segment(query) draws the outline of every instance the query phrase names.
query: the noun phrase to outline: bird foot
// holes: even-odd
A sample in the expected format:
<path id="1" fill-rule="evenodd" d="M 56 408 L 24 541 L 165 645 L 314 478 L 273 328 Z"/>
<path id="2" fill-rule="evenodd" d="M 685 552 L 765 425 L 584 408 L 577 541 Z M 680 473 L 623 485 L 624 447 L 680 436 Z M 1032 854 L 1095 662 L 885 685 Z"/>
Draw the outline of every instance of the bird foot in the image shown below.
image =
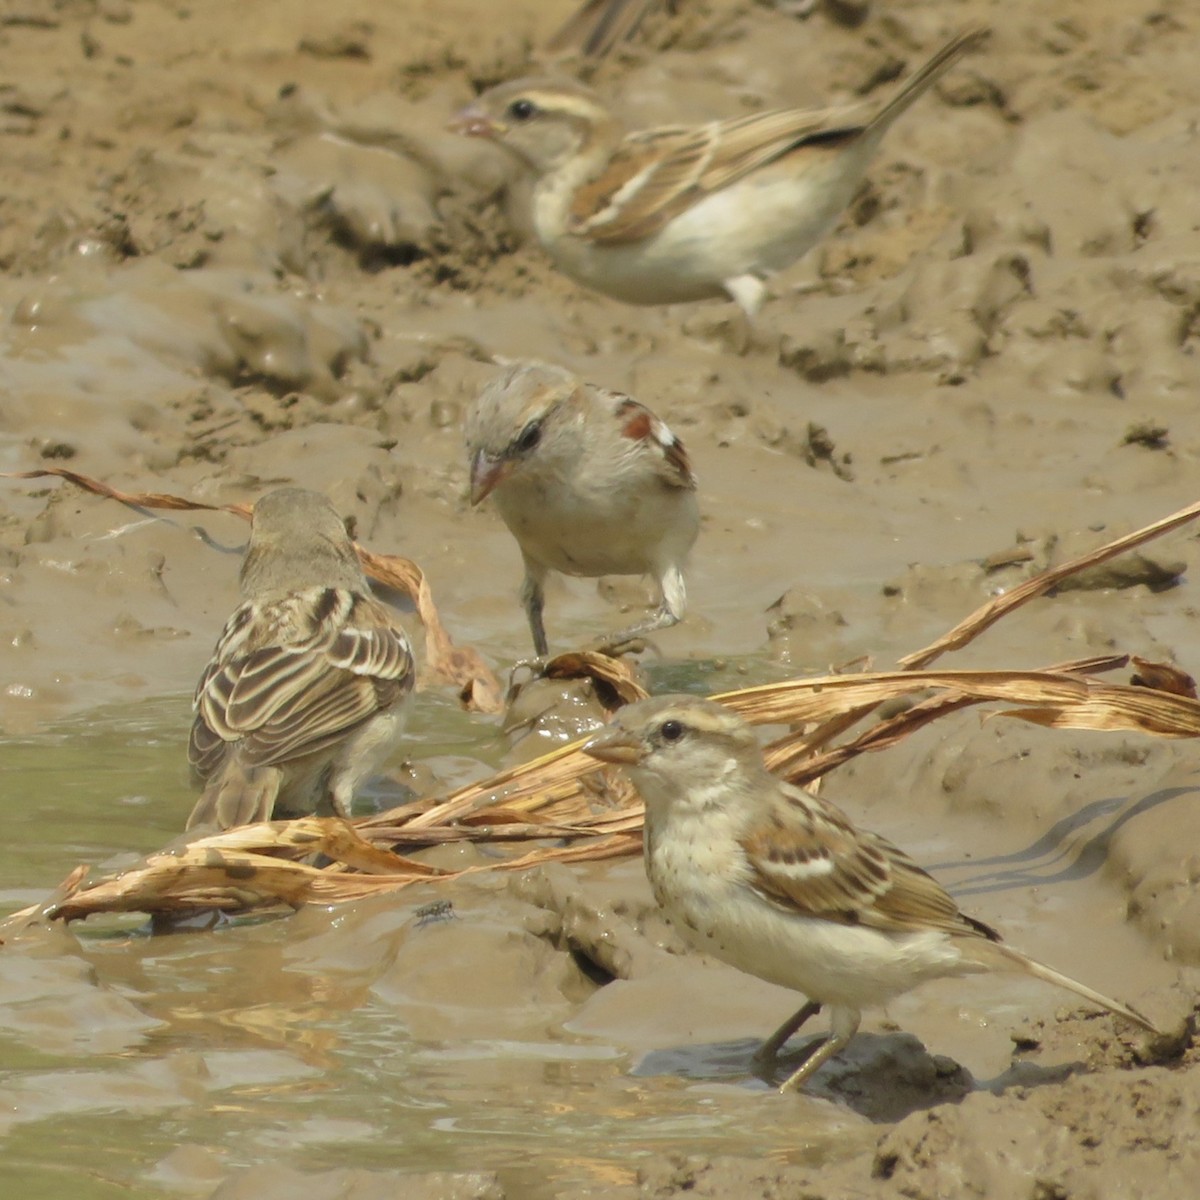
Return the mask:
<path id="1" fill-rule="evenodd" d="M 525 682 L 530 682 L 545 675 L 547 665 L 550 660 L 550 655 L 539 655 L 516 660 L 511 667 L 508 678 L 508 694 L 510 695 Z M 528 679 L 519 679 L 518 675 L 523 672 L 527 673 Z"/>
<path id="2" fill-rule="evenodd" d="M 653 648 L 657 653 L 657 646 L 644 636 L 636 633 L 612 634 L 587 645 L 588 650 L 613 658 L 617 658 L 625 654 L 639 654 Z"/>

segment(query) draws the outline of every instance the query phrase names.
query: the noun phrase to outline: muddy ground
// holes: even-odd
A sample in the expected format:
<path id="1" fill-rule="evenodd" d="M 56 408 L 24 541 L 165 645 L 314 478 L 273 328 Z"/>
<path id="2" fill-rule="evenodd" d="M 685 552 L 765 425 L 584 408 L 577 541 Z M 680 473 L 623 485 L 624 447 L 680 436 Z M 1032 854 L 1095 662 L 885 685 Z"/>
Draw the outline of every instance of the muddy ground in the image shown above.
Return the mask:
<path id="1" fill-rule="evenodd" d="M 460 418 L 499 356 L 549 358 L 649 403 L 683 438 L 697 468 L 704 521 L 690 576 L 690 616 L 657 639 L 653 682 L 708 691 L 865 660 L 885 668 L 1031 572 L 1196 501 L 1200 324 L 1200 14 L 1149 0 L 961 1 L 819 6 L 805 18 L 746 0 L 684 0 L 592 79 L 633 124 L 699 120 L 757 107 L 877 99 L 960 25 L 984 20 L 995 35 L 893 129 L 864 190 L 834 235 L 775 283 L 748 353 L 737 355 L 729 305 L 630 309 L 561 279 L 524 237 L 511 167 L 493 148 L 446 133 L 445 119 L 481 85 L 523 72 L 568 2 L 451 0 L 343 4 L 12 0 L 0 13 L 0 312 L 0 470 L 67 466 L 117 485 L 233 503 L 289 480 L 327 491 L 367 545 L 421 562 L 448 626 L 501 670 L 528 652 L 515 547 L 491 509 L 469 510 Z M 790 995 L 688 954 L 655 913 L 636 861 L 461 887 L 452 921 L 423 925 L 412 912 L 429 894 L 159 941 L 132 930 L 35 930 L 4 947 L 0 1041 L 7 1171 L 27 1194 L 276 1196 L 670 1196 L 1167 1197 L 1195 1181 L 1200 1077 L 1195 1052 L 1172 1064 L 1141 1063 L 1138 1043 L 1045 985 L 1005 978 L 931 986 L 870 1017 L 858 1042 L 804 1097 L 778 1097 L 746 1072 L 748 1051 L 795 1003 Z M 16 841 L 3 856 L 5 905 L 35 900 L 76 864 L 161 845 L 186 817 L 186 697 L 234 600 L 244 526 L 233 517 L 139 513 L 44 480 L 0 483 L 0 759 Z M 1194 747 L 1123 736 L 1057 733 L 966 714 L 833 775 L 829 795 L 933 867 L 967 907 L 1031 953 L 1170 1022 L 1192 1011 L 1200 962 Z M 1022 610 L 945 665 L 1038 666 L 1115 650 L 1196 669 L 1196 533 L 1187 527 L 1105 574 Z M 482 773 L 507 752 L 493 717 L 459 714 L 453 694 L 433 689 L 416 700 L 408 756 L 443 784 Z M 570 582 L 550 592 L 549 638 L 563 648 L 610 629 L 646 595 L 630 581 Z M 111 771 L 133 770 L 144 750 L 162 784 L 115 808 Z M 616 946 L 622 969 L 613 983 L 589 964 Z"/>

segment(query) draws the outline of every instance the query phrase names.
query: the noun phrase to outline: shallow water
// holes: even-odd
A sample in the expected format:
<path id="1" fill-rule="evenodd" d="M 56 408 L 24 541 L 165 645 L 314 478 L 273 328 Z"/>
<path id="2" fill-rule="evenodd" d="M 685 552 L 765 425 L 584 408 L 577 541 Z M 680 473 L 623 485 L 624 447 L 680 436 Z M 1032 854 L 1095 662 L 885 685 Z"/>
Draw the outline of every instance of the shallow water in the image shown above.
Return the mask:
<path id="1" fill-rule="evenodd" d="M 746 1090 L 765 1090 L 757 1081 L 722 1084 L 717 1062 L 696 1083 L 656 1071 L 635 1077 L 629 1048 L 564 1029 L 574 997 L 594 986 L 546 947 L 522 929 L 528 913 L 498 878 L 455 890 L 452 916 L 429 920 L 415 911 L 439 894 L 429 887 L 335 909 L 308 908 L 293 916 L 231 920 L 214 931 L 152 936 L 138 916 L 27 930 L 8 945 L 0 994 L 0 1135 L 5 1139 L 5 1184 L 26 1197 L 74 1195 L 86 1200 L 200 1188 L 237 1166 L 286 1160 L 302 1169 L 498 1170 L 514 1196 L 551 1196 L 564 1186 L 632 1181 L 640 1157 L 693 1146 L 814 1161 L 832 1152 L 831 1137 L 856 1119 L 814 1106 L 798 1121 L 795 1106 L 758 1102 L 752 1126 L 745 1121 Z M 5 792 L 21 798 L 0 853 L 6 912 L 46 895 L 46 885 L 78 861 L 103 873 L 161 846 L 177 833 L 192 796 L 183 768 L 180 729 L 188 719 L 187 699 L 177 697 L 62 723 L 42 736 L 8 740 L 0 749 Z M 417 719 L 413 738 L 462 770 L 462 718 L 447 709 L 448 720 Z M 490 732 L 474 749 L 495 750 Z"/>

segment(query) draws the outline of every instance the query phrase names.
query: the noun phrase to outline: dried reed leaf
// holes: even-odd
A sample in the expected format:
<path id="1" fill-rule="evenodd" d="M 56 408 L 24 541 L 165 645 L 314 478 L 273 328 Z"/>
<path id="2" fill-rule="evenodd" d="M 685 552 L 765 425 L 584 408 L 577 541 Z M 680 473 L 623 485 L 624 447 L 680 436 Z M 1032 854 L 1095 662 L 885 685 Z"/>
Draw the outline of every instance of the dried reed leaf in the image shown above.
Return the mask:
<path id="1" fill-rule="evenodd" d="M 483 870 L 523 870 L 542 863 L 594 861 L 638 852 L 643 816 L 640 803 L 609 812 L 590 812 L 577 781 L 593 767 L 576 743 L 420 811 L 405 805 L 406 819 L 396 826 L 396 814 L 381 814 L 352 826 L 335 818 L 310 818 L 248 826 L 201 838 L 172 853 L 153 855 L 140 867 L 63 896 L 49 914 L 68 920 L 99 912 L 142 911 L 173 914 L 209 909 L 239 910 L 252 907 L 341 902 L 398 890 L 419 882 L 443 884 Z M 810 779 L 857 754 L 894 744 L 917 728 L 967 705 L 989 702 L 1013 705 L 1000 714 L 1054 727 L 1137 732 L 1173 737 L 1200 737 L 1200 701 L 1171 693 L 1101 681 L 1081 673 L 1120 666 L 1120 656 L 1065 665 L 1075 670 L 890 672 L 856 677 L 838 676 L 768 685 L 727 694 L 724 700 L 757 722 L 790 722 L 924 690 L 940 692 L 823 757 L 798 762 L 798 778 Z M 380 840 L 426 845 L 448 840 L 511 842 L 548 837 L 565 840 L 565 844 L 538 846 L 521 855 L 446 873 L 397 854 Z M 336 868 L 320 870 L 286 856 L 309 856 L 318 850 L 336 862 Z M 550 811 L 567 802 L 576 816 L 569 824 L 550 818 Z M 774 745 L 777 755 L 795 751 L 786 739 Z M 548 792 L 530 783 L 553 779 Z"/>
<path id="2" fill-rule="evenodd" d="M 1052 589 L 1068 577 L 1124 553 L 1195 520 L 1200 514 L 1200 504 L 1195 504 L 1038 575 L 986 603 L 928 646 L 899 660 L 898 665 L 902 670 L 914 670 L 926 667 L 946 652 L 963 648 L 1005 616 Z M 823 727 L 810 733 L 809 746 L 813 753 L 845 734 L 873 710 L 874 704 L 869 703 L 856 710 L 850 710 L 828 720 Z"/>
<path id="3" fill-rule="evenodd" d="M 1005 710 L 997 715 L 1016 718 L 1052 728 L 1066 728 L 1112 732 L 1140 732 L 1162 737 L 1189 738 L 1200 736 L 1200 703 L 1195 698 L 1135 686 L 1089 681 L 1088 695 L 1074 703 Z"/>
<path id="4" fill-rule="evenodd" d="M 425 673 L 457 687 L 467 698 L 468 706 L 482 712 L 495 713 L 503 711 L 502 689 L 499 680 L 473 647 L 455 645 L 441 622 L 426 576 L 415 562 L 402 557 L 375 553 L 359 546 L 358 553 L 366 571 L 372 578 L 406 592 L 413 600 L 426 633 Z"/>
<path id="5" fill-rule="evenodd" d="M 321 902 L 336 903 L 398 890 L 420 882 L 443 884 L 485 870 L 523 870 L 541 863 L 595 861 L 639 852 L 643 807 L 625 786 L 609 788 L 610 776 L 581 752 L 579 741 L 460 789 L 440 802 L 417 801 L 351 824 L 327 817 L 263 823 L 197 839 L 180 849 L 151 856 L 141 866 L 83 888 L 84 869 L 70 876 L 50 906 L 35 906 L 9 918 L 3 927 L 46 912 L 69 921 L 96 912 L 138 911 L 165 913 Z M 768 746 L 768 760 L 801 782 L 815 778 L 858 754 L 890 746 L 950 712 L 982 703 L 1009 705 L 998 714 L 1057 728 L 1130 731 L 1166 737 L 1200 737 L 1200 701 L 1178 690 L 1106 683 L 1091 676 L 1124 665 L 1124 656 L 1082 660 L 1039 671 L 919 670 L 911 668 L 967 643 L 1008 612 L 1072 574 L 1200 516 L 1199 504 L 1058 568 L 980 610 L 925 650 L 902 661 L 903 670 L 801 679 L 737 690 L 716 697 L 753 722 L 803 726 Z M 445 873 L 394 851 L 398 845 L 423 846 L 451 840 L 510 843 L 549 838 L 559 840 L 513 857 Z M 846 728 L 884 701 L 926 692 L 935 693 L 823 755 L 814 753 L 836 727 Z M 102 485 L 92 489 L 131 504 L 160 498 L 116 493 Z M 383 577 L 396 586 L 406 568 L 380 556 L 371 556 L 397 577 Z M 296 860 L 319 852 L 333 861 L 322 870 Z M 88 487 L 87 478 L 58 469 L 23 475 L 60 474 Z M 1177 673 L 1150 677 L 1178 685 Z M 209 507 L 171 499 L 171 507 Z M 422 579 L 408 574 L 408 583 L 420 591 Z"/>
<path id="6" fill-rule="evenodd" d="M 918 669 L 926 666 L 947 651 L 961 649 L 1009 613 L 1049 591 L 1066 578 L 1088 568 L 1107 561 L 1176 529 L 1200 517 L 1199 502 L 1058 566 L 1045 571 L 989 601 L 928 646 L 899 660 L 899 667 Z"/>
<path id="7" fill-rule="evenodd" d="M 805 730 L 791 732 L 767 745 L 763 752 L 768 768 L 799 786 L 808 784 L 867 751 L 884 750 L 941 717 L 983 702 L 980 698 L 957 694 L 953 691 L 915 704 L 907 711 L 873 726 L 851 741 L 818 755 L 813 733 Z M 1057 664 L 1042 670 L 1051 674 L 1092 674 L 1118 670 L 1130 661 L 1127 654 L 1104 654 Z M 816 732 L 821 733 L 835 722 L 831 719 Z"/>
<path id="8" fill-rule="evenodd" d="M 449 882 L 479 872 L 524 870 L 550 861 L 591 861 L 634 854 L 640 848 L 641 836 L 639 831 L 609 833 L 572 845 L 540 848 L 519 857 L 432 875 L 428 867 L 386 875 L 338 872 L 258 854 L 223 851 L 205 845 L 202 839 L 182 853 L 150 856 L 143 865 L 66 896 L 51 908 L 40 905 L 8 918 L 1 927 L 7 929 L 37 913 L 68 922 L 100 913 L 141 912 L 176 916 L 211 910 L 233 911 L 282 906 L 294 909 L 307 902 L 340 903 L 397 891 L 419 882 Z"/>
<path id="9" fill-rule="evenodd" d="M 621 706 L 645 698 L 650 695 L 638 679 L 633 666 L 628 662 L 597 651 L 581 650 L 555 655 L 544 667 L 544 676 L 553 679 L 589 678 L 594 682 L 597 696 L 610 712 Z"/>
<path id="10" fill-rule="evenodd" d="M 459 821 L 476 809 L 491 805 L 516 806 L 520 812 L 544 805 L 548 798 L 562 798 L 576 794 L 572 786 L 584 775 L 596 769 L 596 762 L 582 753 L 580 741 L 556 749 L 542 756 L 506 769 L 486 780 L 464 786 L 439 803 L 428 808 L 405 822 L 406 833 Z M 362 830 L 385 827 L 391 823 L 391 815 L 386 812 L 361 820 L 357 826 Z"/>
<path id="11" fill-rule="evenodd" d="M 1132 656 L 1131 662 L 1137 669 L 1130 681 L 1131 685 L 1197 698 L 1197 686 L 1194 678 L 1173 664 L 1150 661 L 1137 656 Z"/>
<path id="12" fill-rule="evenodd" d="M 250 519 L 251 505 L 213 505 L 188 499 L 167 493 L 141 492 L 124 492 L 90 476 L 61 467 L 48 467 L 24 472 L 0 472 L 0 478 L 23 479 L 34 479 L 46 477 L 57 477 L 62 478 L 91 493 L 115 500 L 132 507 L 186 511 L 198 510 L 227 512 Z"/>
<path id="13" fill-rule="evenodd" d="M 796 723 L 827 720 L 864 706 L 870 706 L 932 688 L 949 689 L 981 699 L 1015 702 L 1068 703 L 1083 696 L 1087 687 L 1084 678 L 1071 674 L 1032 670 L 932 670 L 865 673 L 851 676 L 827 676 L 784 681 L 717 695 L 712 698 L 727 705 L 752 723 Z"/>
<path id="14" fill-rule="evenodd" d="M 854 739 L 822 754 L 817 753 L 810 733 L 794 731 L 771 743 L 764 750 L 764 757 L 769 769 L 799 786 L 812 782 L 861 753 L 878 751 L 888 748 L 931 722 L 952 712 L 982 703 L 981 699 L 952 691 L 915 704 L 905 712 L 875 725 Z M 1043 670 L 1052 674 L 1095 674 L 1121 668 L 1128 662 L 1128 655 L 1105 655 L 1053 665 Z"/>
<path id="15" fill-rule="evenodd" d="M 417 564 L 406 558 L 376 553 L 355 544 L 365 571 L 369 576 L 410 596 L 424 628 L 426 641 L 424 676 L 457 687 L 467 698 L 468 706 L 483 712 L 495 713 L 503 710 L 501 686 L 496 676 L 472 647 L 456 645 L 443 626 L 425 575 Z M 92 477 L 64 468 L 43 468 L 35 471 L 0 473 L 2 478 L 28 479 L 51 476 L 63 478 L 85 490 L 136 508 L 182 511 L 220 511 L 250 519 L 253 507 L 245 504 L 213 505 L 165 493 L 121 491 Z"/>

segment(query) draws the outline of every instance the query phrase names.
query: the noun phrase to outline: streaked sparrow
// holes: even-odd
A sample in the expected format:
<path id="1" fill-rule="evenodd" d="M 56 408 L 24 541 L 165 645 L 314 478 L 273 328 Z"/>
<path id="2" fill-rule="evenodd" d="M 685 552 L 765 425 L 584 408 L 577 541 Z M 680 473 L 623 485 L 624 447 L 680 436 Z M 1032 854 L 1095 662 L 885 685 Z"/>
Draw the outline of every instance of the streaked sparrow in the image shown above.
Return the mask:
<path id="1" fill-rule="evenodd" d="M 466 440 L 471 466 L 470 499 L 476 505 L 491 493 L 501 516 L 518 543 L 526 566 L 522 598 L 538 656 L 548 653 L 543 620 L 544 580 L 551 569 L 570 576 L 651 575 L 658 583 L 662 601 L 652 616 L 605 640 L 618 643 L 679 622 L 685 612 L 686 596 L 683 567 L 698 533 L 696 482 L 682 444 L 652 412 L 628 396 L 584 382 L 562 368 L 537 362 L 512 365 L 484 389 L 467 414 Z"/>
<path id="2" fill-rule="evenodd" d="M 326 809 L 347 817 L 354 790 L 395 742 L 402 728 L 402 706 L 412 689 L 415 665 L 406 635 L 371 592 L 343 522 L 324 496 L 304 489 L 282 488 L 264 495 L 254 506 L 251 535 L 239 576 L 244 600 L 228 621 L 196 688 L 188 761 L 205 787 L 189 818 L 188 829 L 207 824 L 223 828 L 271 818 L 276 811 L 294 815 Z"/>
<path id="3" fill-rule="evenodd" d="M 801 1024 L 826 1004 L 831 1008 L 831 1030 L 780 1089 L 798 1089 L 857 1033 L 863 1007 L 883 1004 L 926 980 L 991 971 L 1021 971 L 1069 990 L 1154 1033 L 1154 1026 L 1136 1011 L 1006 946 L 992 928 L 966 915 L 936 881 L 882 836 L 857 830 L 835 806 L 781 781 L 766 771 L 754 734 L 741 718 L 717 703 L 689 696 L 666 696 L 637 702 L 619 711 L 610 726 L 585 744 L 587 754 L 624 767 L 645 803 L 644 860 L 654 895 L 674 925 L 698 948 L 748 973 L 804 993 L 810 1000 L 763 1045 L 757 1057 L 769 1063 Z"/>
<path id="4" fill-rule="evenodd" d="M 574 82 L 526 78 L 488 89 L 458 115 L 452 126 L 467 135 L 489 137 L 508 150 L 535 178 L 532 221 L 537 237 L 561 271 L 582 284 L 631 304 L 668 304 L 729 295 L 751 319 L 765 298 L 765 277 L 794 263 L 826 232 L 854 195 L 881 140 L 893 122 L 965 52 L 979 44 L 987 31 L 973 28 L 955 37 L 918 70 L 875 116 L 863 123 L 860 109 L 770 111 L 691 127 L 673 126 L 627 133 L 596 95 Z"/>

